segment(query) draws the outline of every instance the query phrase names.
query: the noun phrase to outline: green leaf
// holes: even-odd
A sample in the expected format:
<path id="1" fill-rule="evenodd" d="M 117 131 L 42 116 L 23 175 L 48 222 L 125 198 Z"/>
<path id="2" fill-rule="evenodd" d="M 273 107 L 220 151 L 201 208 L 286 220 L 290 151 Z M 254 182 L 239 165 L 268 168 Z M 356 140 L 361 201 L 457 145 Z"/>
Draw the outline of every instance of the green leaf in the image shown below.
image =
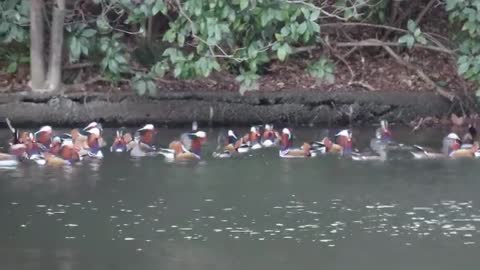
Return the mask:
<path id="1" fill-rule="evenodd" d="M 16 62 L 12 62 L 7 66 L 6 71 L 8 73 L 13 73 L 17 72 L 18 63 Z"/>
<path id="2" fill-rule="evenodd" d="M 148 91 L 150 95 L 155 95 L 156 93 L 157 88 L 155 84 L 152 80 L 148 80 L 146 84 Z"/>
<path id="3" fill-rule="evenodd" d="M 147 86 L 145 82 L 146 81 L 139 79 L 141 80 L 136 81 L 134 85 L 135 89 L 136 89 L 138 94 L 141 96 L 145 95 L 145 94 L 147 90 Z"/>
<path id="4" fill-rule="evenodd" d="M 285 43 L 277 49 L 277 56 L 279 60 L 284 61 L 289 53 L 291 53 L 291 49 L 289 45 L 286 43 Z"/>
<path id="5" fill-rule="evenodd" d="M 313 11 L 310 15 L 310 21 L 315 21 L 319 18 L 320 14 L 320 10 L 317 9 Z"/>
<path id="6" fill-rule="evenodd" d="M 407 44 L 405 45 L 409 48 L 412 48 L 414 44 L 415 40 L 415 39 L 411 34 L 407 34 L 399 38 L 398 42 L 402 44 Z"/>
<path id="7" fill-rule="evenodd" d="M 249 0 L 240 0 L 240 10 L 243 10 L 247 8 L 249 3 Z"/>
<path id="8" fill-rule="evenodd" d="M 308 23 L 304 22 L 300 24 L 297 30 L 299 34 L 304 34 L 307 29 L 307 24 Z"/>
<path id="9" fill-rule="evenodd" d="M 415 28 L 414 35 L 415 37 L 419 37 L 422 33 L 420 29 L 421 28 L 417 28 L 416 30 Z"/>
<path id="10" fill-rule="evenodd" d="M 426 45 L 428 43 L 426 39 L 422 34 L 420 37 L 419 35 L 416 39 L 417 42 L 421 44 Z"/>
<path id="11" fill-rule="evenodd" d="M 410 32 L 413 33 L 416 31 L 417 26 L 415 22 L 416 21 L 414 21 L 410 19 L 407 24 L 407 27 Z"/>
<path id="12" fill-rule="evenodd" d="M 176 65 L 174 71 L 174 77 L 178 78 L 182 73 L 182 66 L 180 65 Z"/>
<path id="13" fill-rule="evenodd" d="M 446 0 L 446 10 L 449 11 L 453 10 L 456 6 L 459 1 L 460 0 Z"/>
<path id="14" fill-rule="evenodd" d="M 167 10 L 163 0 L 156 0 L 155 3 L 155 4 L 152 9 L 152 14 L 153 16 L 157 14 L 157 13 L 161 11 L 161 12 L 165 14 Z"/>
<path id="15" fill-rule="evenodd" d="M 470 67 L 470 63 L 468 62 L 465 62 L 461 63 L 458 67 L 458 73 L 461 75 L 465 74 Z"/>
<path id="16" fill-rule="evenodd" d="M 97 32 L 96 30 L 92 29 L 85 29 L 87 30 L 82 31 L 81 35 L 84 37 L 89 38 L 94 36 Z"/>

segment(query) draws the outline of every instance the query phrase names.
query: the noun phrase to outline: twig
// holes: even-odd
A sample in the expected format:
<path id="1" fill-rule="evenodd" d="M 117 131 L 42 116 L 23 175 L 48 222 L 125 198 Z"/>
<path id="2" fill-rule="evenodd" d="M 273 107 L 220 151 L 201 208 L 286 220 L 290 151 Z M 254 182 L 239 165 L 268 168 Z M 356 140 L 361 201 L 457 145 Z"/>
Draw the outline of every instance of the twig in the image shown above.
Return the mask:
<path id="1" fill-rule="evenodd" d="M 298 4 L 307 6 L 313 9 L 319 10 L 320 12 L 329 17 L 335 18 L 340 20 L 342 21 L 346 21 L 346 19 L 335 14 L 327 12 L 323 8 L 319 7 L 314 4 L 305 2 L 300 0 L 288 0 L 287 3 L 294 4 Z"/>
<path id="2" fill-rule="evenodd" d="M 350 86 L 354 86 L 356 85 L 364 88 L 370 91 L 376 91 L 378 90 L 374 88 L 374 87 L 367 83 L 362 81 L 352 81 L 347 84 Z"/>
<path id="3" fill-rule="evenodd" d="M 80 69 L 95 66 L 98 64 L 90 62 L 85 62 L 83 63 L 78 63 L 69 65 L 64 67 L 63 69 L 65 70 Z"/>
<path id="4" fill-rule="evenodd" d="M 433 87 L 434 87 L 437 92 L 437 93 L 446 98 L 452 102 L 456 99 L 456 95 L 445 90 L 440 87 L 433 81 L 419 68 L 405 61 L 388 46 L 386 45 L 381 45 L 399 64 L 403 65 L 412 70 L 416 72 L 418 76 L 422 78 L 425 82 Z M 379 41 L 379 44 L 383 43 Z"/>
<path id="5" fill-rule="evenodd" d="M 426 6 L 425 6 L 417 17 L 415 21 L 416 24 L 419 25 L 426 14 L 432 7 L 437 0 L 430 0 Z"/>
<path id="6" fill-rule="evenodd" d="M 423 124 L 424 120 L 424 118 L 422 117 L 412 130 L 412 133 L 417 131 Z"/>
<path id="7" fill-rule="evenodd" d="M 405 45 L 397 42 L 384 42 L 377 39 L 366 39 L 368 40 L 364 40 L 352 42 L 339 42 L 334 44 L 335 46 L 340 47 L 374 47 L 381 46 L 398 47 L 403 46 Z M 412 47 L 430 50 L 445 53 L 450 55 L 454 55 L 455 53 L 454 51 L 444 48 L 427 45 L 416 44 Z"/>
<path id="8" fill-rule="evenodd" d="M 357 26 L 366 27 L 377 28 L 390 30 L 402 33 L 408 33 L 409 31 L 404 29 L 392 26 L 378 24 L 359 22 L 338 22 L 334 23 L 329 23 L 321 24 L 321 27 L 325 28 L 326 27 L 359 27 Z M 429 38 L 433 36 L 441 39 L 447 42 L 450 42 L 450 39 L 441 35 L 433 33 L 427 32 L 422 33 Z"/>

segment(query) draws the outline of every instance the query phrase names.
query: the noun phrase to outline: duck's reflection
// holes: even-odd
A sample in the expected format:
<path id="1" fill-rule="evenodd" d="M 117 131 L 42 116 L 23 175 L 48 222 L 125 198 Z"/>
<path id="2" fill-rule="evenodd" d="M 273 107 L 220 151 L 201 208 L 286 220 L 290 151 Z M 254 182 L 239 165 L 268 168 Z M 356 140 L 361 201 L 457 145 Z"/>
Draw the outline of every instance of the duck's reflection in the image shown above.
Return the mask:
<path id="1" fill-rule="evenodd" d="M 63 194 L 69 196 L 80 195 L 86 188 L 91 189 L 95 188 L 99 177 L 98 172 L 100 164 L 91 163 L 86 166 L 79 165 L 75 166 L 49 167 L 30 166 L 25 164 L 25 166 L 20 166 L 13 170 L 5 171 L 6 177 L 12 179 L 8 182 L 10 188 L 15 192 L 29 193 L 35 196 L 43 197 L 58 194 Z"/>

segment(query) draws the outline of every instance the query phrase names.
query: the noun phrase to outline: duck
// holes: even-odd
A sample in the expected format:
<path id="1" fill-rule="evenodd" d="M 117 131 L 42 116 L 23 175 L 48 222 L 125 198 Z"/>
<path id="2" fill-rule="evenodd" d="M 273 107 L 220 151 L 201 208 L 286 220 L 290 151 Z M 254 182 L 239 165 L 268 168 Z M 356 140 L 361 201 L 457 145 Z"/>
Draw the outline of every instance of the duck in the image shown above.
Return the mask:
<path id="1" fill-rule="evenodd" d="M 72 165 L 78 162 L 82 161 L 83 157 L 82 157 L 80 149 L 74 145 L 73 141 L 68 139 L 62 140 L 57 136 L 53 139 L 57 145 L 60 140 L 60 145 L 56 154 L 51 151 L 44 153 L 43 157 L 45 162 L 44 164 L 50 166 L 55 166 Z"/>
<path id="2" fill-rule="evenodd" d="M 33 133 L 35 141 L 41 152 L 48 152 L 52 142 L 53 133 L 53 129 L 50 125 L 46 125 L 44 126 L 43 126 L 37 131 Z"/>
<path id="3" fill-rule="evenodd" d="M 158 151 L 153 143 L 154 137 L 157 132 L 153 124 L 147 124 L 142 127 L 136 131 L 136 135 L 134 139 L 135 142 L 129 154 L 133 157 L 137 157 L 154 156 L 158 155 Z"/>
<path id="4" fill-rule="evenodd" d="M 101 135 L 102 133 L 99 127 L 94 127 L 92 128 L 86 129 L 87 134 L 86 145 L 85 144 L 83 148 L 80 148 L 80 153 L 83 158 L 83 156 L 95 159 L 103 159 L 104 156 L 102 150 L 101 150 L 104 145 L 104 143 L 103 139 Z"/>
<path id="5" fill-rule="evenodd" d="M 372 151 L 376 153 L 380 153 L 381 151 L 385 150 L 386 146 L 393 144 L 393 139 L 392 132 L 390 131 L 388 122 L 385 120 L 381 120 L 380 123 L 380 127 L 376 129 L 375 133 L 375 137 L 371 139 L 370 143 L 370 147 Z"/>
<path id="6" fill-rule="evenodd" d="M 264 127 L 263 135 L 262 136 L 261 145 L 266 148 L 272 147 L 278 145 L 280 137 L 281 137 L 279 133 L 275 131 L 273 125 L 271 124 L 266 124 Z"/>
<path id="7" fill-rule="evenodd" d="M 258 127 L 254 126 L 252 126 L 249 133 L 245 134 L 241 139 L 241 143 L 239 147 L 238 148 L 238 152 L 243 153 L 249 152 L 249 150 L 257 150 L 262 148 L 261 140 L 261 136 Z"/>
<path id="8" fill-rule="evenodd" d="M 353 135 L 351 130 L 349 129 L 344 129 L 340 131 L 335 135 L 335 143 L 339 146 L 335 146 L 334 151 L 336 151 L 340 154 L 344 156 L 351 156 L 353 152 L 352 146 L 353 144 Z"/>
<path id="9" fill-rule="evenodd" d="M 424 147 L 417 145 L 413 145 L 413 149 L 411 153 L 415 159 L 434 159 L 445 158 L 449 157 L 452 153 L 461 148 L 461 140 L 459 136 L 455 133 L 451 131 L 442 141 L 442 151 L 438 152 L 429 148 Z"/>
<path id="10" fill-rule="evenodd" d="M 201 160 L 201 149 L 202 145 L 206 142 L 207 138 L 207 132 L 199 130 L 201 131 L 191 132 L 185 133 L 180 136 L 180 140 L 176 140 L 172 141 L 169 145 L 169 149 L 173 151 L 173 158 L 170 158 L 170 155 L 165 155 L 166 158 L 172 159 L 178 161 Z"/>
<path id="11" fill-rule="evenodd" d="M 279 153 L 280 158 L 308 158 L 316 156 L 316 152 L 311 152 L 311 145 L 307 143 L 304 143 L 301 148 L 292 148 L 293 144 L 293 138 L 291 130 L 288 128 L 283 128 L 282 131 L 281 138 L 280 142 L 281 146 Z"/>
<path id="12" fill-rule="evenodd" d="M 131 134 L 127 132 L 126 134 L 122 133 L 125 131 L 121 130 L 117 130 L 116 133 L 116 137 L 115 137 L 111 147 L 110 146 L 110 151 L 113 152 L 119 153 L 128 152 L 134 147 L 135 143 Z"/>
<path id="13" fill-rule="evenodd" d="M 214 152 L 212 157 L 219 158 L 230 158 L 237 154 L 245 153 L 244 150 L 245 148 L 248 152 L 249 147 L 245 144 L 242 144 L 242 140 L 239 140 L 238 137 L 233 130 L 229 129 L 226 134 L 222 132 L 217 139 L 218 145 L 217 149 L 220 152 Z"/>

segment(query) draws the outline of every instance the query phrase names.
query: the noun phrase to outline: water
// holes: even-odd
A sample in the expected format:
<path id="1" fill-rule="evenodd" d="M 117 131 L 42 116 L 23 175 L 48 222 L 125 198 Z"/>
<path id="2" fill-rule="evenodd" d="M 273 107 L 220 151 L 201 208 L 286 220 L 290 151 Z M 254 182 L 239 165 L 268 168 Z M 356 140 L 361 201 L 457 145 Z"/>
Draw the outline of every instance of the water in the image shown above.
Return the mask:
<path id="1" fill-rule="evenodd" d="M 405 159 L 383 162 L 353 162 L 332 157 L 304 160 L 281 160 L 274 149 L 237 159 L 217 161 L 207 156 L 204 162 L 192 164 L 165 163 L 160 157 L 133 162 L 126 156 L 108 154 L 101 163 L 84 164 L 67 169 L 23 166 L 15 170 L 0 170 L 0 269 L 236 269 L 453 269 L 474 269 L 480 260 L 477 255 L 480 245 L 480 209 L 478 200 L 480 161 L 416 161 Z M 415 135 L 406 130 L 396 130 L 402 141 L 439 146 L 442 132 L 430 131 Z M 160 130 L 159 141 L 166 144 L 181 130 Z M 301 130 L 297 142 L 321 134 L 311 130 Z M 361 148 L 367 145 L 371 130 L 358 140 Z M 207 154 L 215 148 L 215 136 L 210 136 Z M 0 137 L 5 140 L 9 135 L 4 131 Z"/>

